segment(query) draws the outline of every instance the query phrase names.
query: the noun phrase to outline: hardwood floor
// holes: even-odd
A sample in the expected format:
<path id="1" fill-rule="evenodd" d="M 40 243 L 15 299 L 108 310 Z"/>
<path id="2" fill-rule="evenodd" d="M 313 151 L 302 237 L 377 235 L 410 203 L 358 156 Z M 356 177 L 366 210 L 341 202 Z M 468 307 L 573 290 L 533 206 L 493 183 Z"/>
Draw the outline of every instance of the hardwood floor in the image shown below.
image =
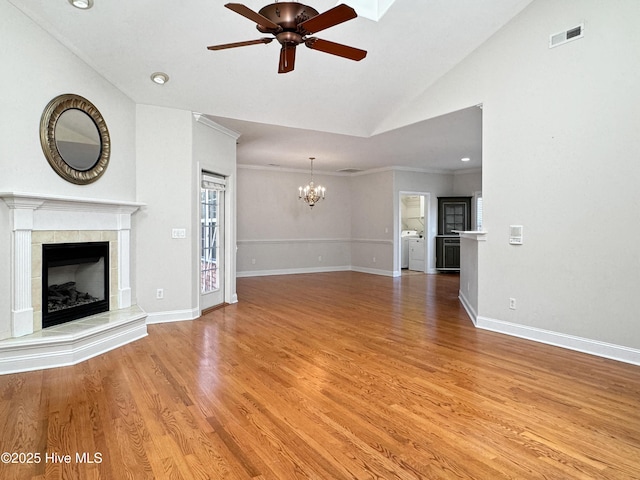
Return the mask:
<path id="1" fill-rule="evenodd" d="M 75 366 L 0 377 L 0 425 L 2 452 L 16 452 L 18 461 L 40 456 L 40 463 L 0 463 L 0 479 L 188 479 L 192 478 L 231 479 L 640 479 L 640 367 L 634 366 L 475 329 L 457 299 L 457 275 L 412 275 L 394 278 L 347 272 L 237 279 L 240 303 L 213 311 L 195 321 L 150 325 L 148 337 Z"/>

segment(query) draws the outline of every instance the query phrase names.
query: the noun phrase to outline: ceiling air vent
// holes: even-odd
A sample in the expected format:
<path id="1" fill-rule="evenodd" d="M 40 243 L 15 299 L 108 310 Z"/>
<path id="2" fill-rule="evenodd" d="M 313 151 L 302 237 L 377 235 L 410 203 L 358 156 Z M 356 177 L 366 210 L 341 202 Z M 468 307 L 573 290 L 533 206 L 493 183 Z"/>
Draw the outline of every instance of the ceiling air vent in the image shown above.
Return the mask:
<path id="1" fill-rule="evenodd" d="M 584 33 L 584 23 L 564 31 L 551 35 L 549 41 L 549 48 L 557 47 L 571 41 L 576 40 L 583 37 Z"/>
<path id="2" fill-rule="evenodd" d="M 336 171 L 343 173 L 355 173 L 363 171 L 362 169 L 352 168 L 343 168 Z"/>

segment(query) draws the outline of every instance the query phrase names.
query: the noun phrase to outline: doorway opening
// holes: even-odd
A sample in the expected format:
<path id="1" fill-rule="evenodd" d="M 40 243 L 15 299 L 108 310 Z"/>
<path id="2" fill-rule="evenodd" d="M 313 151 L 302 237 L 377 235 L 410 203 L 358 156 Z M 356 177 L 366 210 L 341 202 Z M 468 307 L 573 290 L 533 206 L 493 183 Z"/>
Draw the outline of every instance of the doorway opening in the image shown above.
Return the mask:
<path id="1" fill-rule="evenodd" d="M 412 273 L 429 273 L 431 268 L 430 254 L 432 247 L 429 233 L 431 229 L 430 208 L 430 192 L 416 192 L 400 191 L 399 196 L 399 225 L 400 239 L 395 248 L 395 253 L 401 274 Z"/>

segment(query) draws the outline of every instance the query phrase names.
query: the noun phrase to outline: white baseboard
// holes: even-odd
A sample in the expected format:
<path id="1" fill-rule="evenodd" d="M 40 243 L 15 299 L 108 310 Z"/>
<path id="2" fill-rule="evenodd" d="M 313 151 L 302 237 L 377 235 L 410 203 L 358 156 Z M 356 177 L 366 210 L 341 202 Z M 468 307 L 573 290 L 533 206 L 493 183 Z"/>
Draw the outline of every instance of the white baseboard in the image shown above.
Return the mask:
<path id="1" fill-rule="evenodd" d="M 627 347 L 546 330 L 512 323 L 485 317 L 478 316 L 475 325 L 479 328 L 522 338 L 581 352 L 640 366 L 640 350 Z"/>
<path id="2" fill-rule="evenodd" d="M 475 326 L 477 326 L 477 314 L 471 304 L 465 296 L 463 292 L 459 290 L 459 297 L 458 297 L 466 312 Z"/>
<path id="3" fill-rule="evenodd" d="M 391 270 L 374 269 L 365 267 L 360 267 L 352 266 L 349 270 L 362 273 L 374 274 L 375 275 L 389 276 L 393 277 L 395 273 Z"/>
<path id="4" fill-rule="evenodd" d="M 321 273 L 341 271 L 349 271 L 351 267 L 345 266 L 334 266 L 332 267 L 324 267 L 302 268 L 268 270 L 246 271 L 241 271 L 237 272 L 237 278 L 262 276 L 283 275 L 298 274 L 317 273 Z"/>
<path id="5" fill-rule="evenodd" d="M 157 312 L 152 312 L 147 314 L 147 324 L 152 324 L 192 320 L 197 318 L 201 315 L 197 307 L 192 309 L 188 309 L 171 311 Z"/>

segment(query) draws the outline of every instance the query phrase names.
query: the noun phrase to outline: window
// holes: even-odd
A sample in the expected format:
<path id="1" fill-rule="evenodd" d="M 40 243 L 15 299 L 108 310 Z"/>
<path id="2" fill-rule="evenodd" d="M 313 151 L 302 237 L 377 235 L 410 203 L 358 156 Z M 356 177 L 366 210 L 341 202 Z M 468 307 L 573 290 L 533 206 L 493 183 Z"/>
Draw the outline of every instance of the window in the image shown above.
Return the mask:
<path id="1" fill-rule="evenodd" d="M 475 230 L 479 231 L 483 231 L 483 201 L 482 192 L 477 192 L 474 194 L 475 204 Z"/>

